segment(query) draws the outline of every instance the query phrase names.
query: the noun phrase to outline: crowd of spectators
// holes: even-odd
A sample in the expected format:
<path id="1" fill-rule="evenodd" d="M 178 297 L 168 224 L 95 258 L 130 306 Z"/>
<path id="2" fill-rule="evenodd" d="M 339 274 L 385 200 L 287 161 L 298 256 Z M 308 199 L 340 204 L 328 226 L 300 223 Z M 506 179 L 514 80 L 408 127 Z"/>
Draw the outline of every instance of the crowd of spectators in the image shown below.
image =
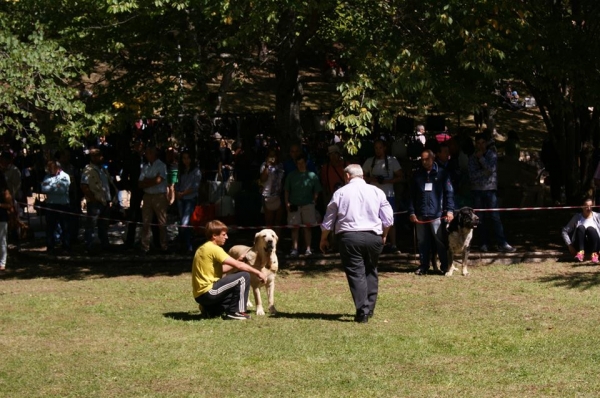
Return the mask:
<path id="1" fill-rule="evenodd" d="M 165 229 L 169 212 L 176 216 L 179 223 L 178 249 L 189 253 L 194 250 L 191 218 L 196 206 L 211 201 L 207 194 L 207 184 L 214 181 L 230 184 L 234 181 L 239 190 L 234 195 L 223 189 L 221 196 L 232 195 L 235 202 L 233 216 L 234 224 L 250 226 L 268 225 L 284 235 L 289 229 L 292 240 L 290 256 L 311 255 L 312 229 L 319 223 L 334 192 L 344 185 L 343 170 L 349 164 L 361 164 L 366 182 L 382 190 L 395 212 L 395 223 L 390 230 L 384 252 L 397 252 L 397 230 L 409 228 L 410 182 L 419 177 L 420 159 L 423 149 L 431 151 L 431 160 L 449 176 L 456 205 L 495 206 L 496 182 L 489 179 L 490 171 L 483 167 L 483 158 L 492 162 L 498 155 L 491 134 L 478 134 L 475 145 L 469 133 L 444 131 L 428 132 L 420 124 L 411 135 L 415 138 L 383 132 L 362 140 L 359 154 L 349 155 L 344 148 L 343 135 L 325 132 L 310 140 L 291 143 L 286 154 L 274 138 L 260 133 L 247 140 L 215 132 L 193 148 L 177 144 L 166 137 L 148 136 L 141 122 L 133 133 L 104 137 L 79 149 L 41 149 L 32 151 L 16 148 L 4 151 L 0 157 L 0 163 L 11 198 L 23 206 L 26 197 L 41 196 L 47 222 L 46 239 L 48 253 L 70 252 L 79 242 L 88 252 L 112 250 L 107 234 L 109 219 L 128 223 L 123 241 L 125 249 L 168 253 L 173 249 Z M 499 250 L 511 251 L 496 214 L 491 215 Z M 480 250 L 490 250 L 487 235 L 481 234 Z M 288 229 L 279 228 L 285 224 L 294 225 Z M 418 150 L 409 149 L 409 145 L 418 146 Z M 80 241 L 80 228 L 84 230 Z M 482 178 L 490 180 L 483 184 Z"/>

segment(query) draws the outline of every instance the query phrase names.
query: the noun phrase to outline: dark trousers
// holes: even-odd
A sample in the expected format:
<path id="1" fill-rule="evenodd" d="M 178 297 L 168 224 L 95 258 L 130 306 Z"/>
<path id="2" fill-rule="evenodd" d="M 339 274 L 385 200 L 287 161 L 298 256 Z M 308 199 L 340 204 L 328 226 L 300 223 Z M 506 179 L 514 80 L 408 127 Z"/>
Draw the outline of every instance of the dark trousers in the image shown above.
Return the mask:
<path id="1" fill-rule="evenodd" d="M 55 204 L 45 203 L 46 211 L 46 240 L 47 250 L 50 251 L 54 250 L 55 246 L 55 236 L 58 224 L 62 230 L 60 235 L 63 249 L 68 251 L 71 247 L 70 228 L 70 224 L 71 218 L 69 213 L 71 209 L 68 204 Z"/>
<path id="2" fill-rule="evenodd" d="M 581 224 L 575 231 L 575 237 L 572 245 L 579 251 L 583 250 L 588 253 L 598 252 L 600 245 L 600 238 L 595 228 L 591 227 L 586 228 Z"/>
<path id="3" fill-rule="evenodd" d="M 225 312 L 230 313 L 241 312 L 245 312 L 248 299 L 250 284 L 250 274 L 247 272 L 240 272 L 232 274 L 228 274 L 213 284 L 211 290 L 197 297 L 196 302 L 202 305 L 204 311 L 210 316 L 218 316 Z"/>
<path id="4" fill-rule="evenodd" d="M 359 231 L 355 232 L 347 232 L 337 235 L 340 256 L 346 275 L 349 286 L 355 305 L 356 311 L 356 315 L 360 316 L 374 313 L 378 292 L 378 275 L 377 268 L 378 260 L 383 248 L 382 237 L 372 232 Z"/>
<path id="5" fill-rule="evenodd" d="M 488 212 L 479 213 L 479 224 L 476 232 L 479 233 L 480 245 L 489 245 L 489 240 L 488 233 L 486 226 L 490 220 L 497 240 L 498 247 L 502 247 L 506 245 L 507 241 L 505 237 L 500 215 L 498 211 L 494 211 Z M 498 207 L 496 190 L 472 190 L 474 208 L 481 209 L 490 209 Z"/>

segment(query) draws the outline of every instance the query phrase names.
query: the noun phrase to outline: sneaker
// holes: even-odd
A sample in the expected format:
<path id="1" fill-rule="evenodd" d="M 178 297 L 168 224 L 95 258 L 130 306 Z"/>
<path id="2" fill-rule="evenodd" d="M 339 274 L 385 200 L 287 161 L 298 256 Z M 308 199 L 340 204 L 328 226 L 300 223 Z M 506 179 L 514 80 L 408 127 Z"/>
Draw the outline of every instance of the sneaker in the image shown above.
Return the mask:
<path id="1" fill-rule="evenodd" d="M 293 258 L 297 258 L 299 255 L 298 251 L 297 249 L 293 249 L 293 251 L 292 249 L 289 255 L 289 257 Z"/>
<path id="2" fill-rule="evenodd" d="M 591 258 L 592 263 L 597 263 L 595 264 L 599 263 L 599 257 L 597 252 L 593 252 L 595 253 L 592 253 Z"/>
<path id="3" fill-rule="evenodd" d="M 223 319 L 226 320 L 246 320 L 250 319 L 250 315 L 246 314 L 248 313 L 240 312 L 236 312 L 234 313 L 229 313 L 225 315 Z"/>
<path id="4" fill-rule="evenodd" d="M 575 259 L 581 262 L 584 260 L 585 253 L 582 249 L 582 251 L 580 251 L 575 255 Z"/>
<path id="5" fill-rule="evenodd" d="M 502 246 L 498 247 L 498 251 L 500 252 L 509 253 L 515 252 L 516 250 L 515 248 L 511 246 L 507 243 Z"/>
<path id="6" fill-rule="evenodd" d="M 313 254 L 311 250 L 310 249 L 306 249 L 305 254 L 305 256 L 311 256 Z"/>
<path id="7" fill-rule="evenodd" d="M 488 246 L 486 245 L 481 245 L 479 251 L 482 252 L 489 252 Z"/>

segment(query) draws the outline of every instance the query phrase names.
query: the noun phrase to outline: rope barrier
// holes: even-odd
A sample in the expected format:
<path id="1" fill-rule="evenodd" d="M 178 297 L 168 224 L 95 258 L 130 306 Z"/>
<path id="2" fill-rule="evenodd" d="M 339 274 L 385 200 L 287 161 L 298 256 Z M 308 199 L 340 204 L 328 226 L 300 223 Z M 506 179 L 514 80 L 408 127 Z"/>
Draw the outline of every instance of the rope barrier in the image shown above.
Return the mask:
<path id="1" fill-rule="evenodd" d="M 48 212 L 54 212 L 67 215 L 80 217 L 93 218 L 110 222 L 120 222 L 128 224 L 144 225 L 144 223 L 135 221 L 125 220 L 125 221 L 117 219 L 90 215 L 81 213 L 77 213 L 54 209 L 39 205 L 17 202 L 20 205 L 29 208 L 33 208 L 36 212 L 40 210 Z M 229 230 L 252 230 L 270 228 L 282 228 L 286 229 L 305 228 L 317 227 L 321 225 L 319 222 L 312 224 L 261 225 L 253 226 L 248 226 L 228 225 Z M 581 209 L 581 206 L 552 206 L 548 207 L 534 207 L 512 208 L 473 209 L 475 212 L 512 211 L 529 211 L 554 210 Z M 189 225 L 180 225 L 177 223 L 165 225 L 150 223 L 149 226 L 158 226 L 184 228 L 204 228 L 203 224 L 199 226 Z M 435 218 L 437 219 L 422 221 L 417 220 L 416 223 L 421 224 L 427 224 L 441 219 L 445 219 L 446 217 Z M 394 215 L 407 214 L 407 211 L 394 212 Z M 592 206 L 596 208 L 600 206 Z"/>

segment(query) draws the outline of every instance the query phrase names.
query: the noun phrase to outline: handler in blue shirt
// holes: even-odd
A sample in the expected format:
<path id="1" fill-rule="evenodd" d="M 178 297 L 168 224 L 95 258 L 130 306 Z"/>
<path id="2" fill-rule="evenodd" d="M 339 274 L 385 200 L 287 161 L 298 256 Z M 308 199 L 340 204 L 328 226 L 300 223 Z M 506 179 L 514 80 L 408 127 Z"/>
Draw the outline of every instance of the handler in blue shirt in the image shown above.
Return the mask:
<path id="1" fill-rule="evenodd" d="M 454 191 L 448 173 L 434 162 L 435 156 L 431 150 L 424 150 L 421 155 L 421 167 L 414 174 L 410 184 L 409 218 L 411 222 L 416 223 L 416 229 L 420 260 L 420 266 L 415 273 L 423 276 L 429 268 L 432 244 L 436 247 L 440 263 L 440 269 L 445 273 L 448 267 L 448 259 L 445 245 L 442 239 L 446 224 L 442 222 L 441 217 L 446 214 L 447 222 L 452 221 L 454 206 Z"/>
<path id="2" fill-rule="evenodd" d="M 326 252 L 329 246 L 328 236 L 333 230 L 338 242 L 340 255 L 356 309 L 355 322 L 366 323 L 373 316 L 378 294 L 378 279 L 377 264 L 390 228 L 394 223 L 392 207 L 388 201 L 384 192 L 373 185 L 367 184 L 363 178 L 363 168 L 357 164 L 351 164 L 344 169 L 345 185 L 334 192 L 331 200 L 328 205 L 321 227 L 322 233 L 320 243 L 321 251 Z"/>

